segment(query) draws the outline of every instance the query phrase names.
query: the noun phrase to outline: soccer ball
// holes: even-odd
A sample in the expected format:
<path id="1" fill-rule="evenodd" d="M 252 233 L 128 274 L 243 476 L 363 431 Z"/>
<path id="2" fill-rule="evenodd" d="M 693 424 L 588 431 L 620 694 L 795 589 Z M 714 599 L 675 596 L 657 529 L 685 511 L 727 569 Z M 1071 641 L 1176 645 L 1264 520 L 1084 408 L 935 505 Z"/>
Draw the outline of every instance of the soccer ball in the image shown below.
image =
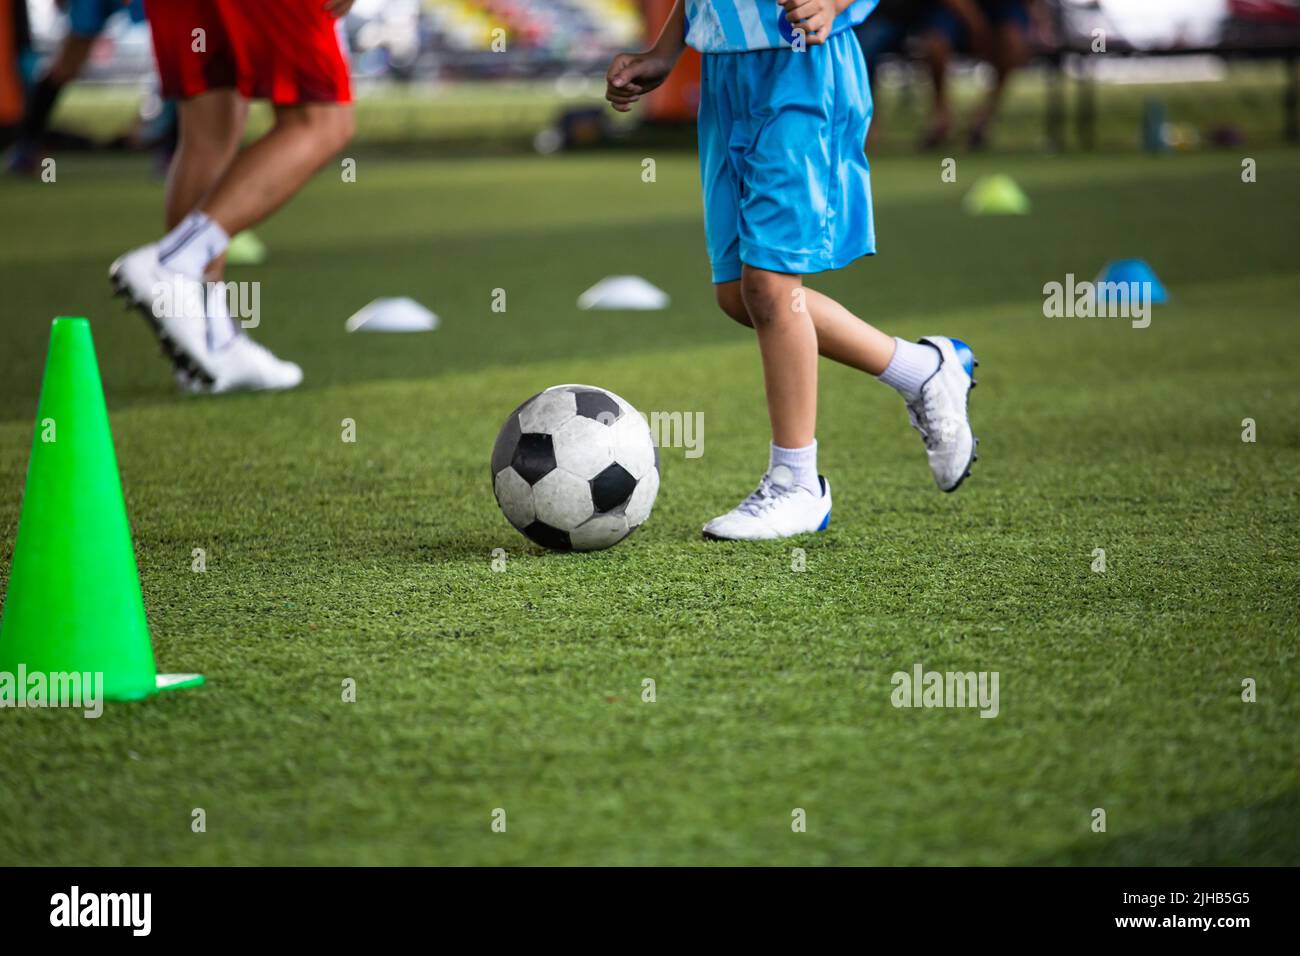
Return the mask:
<path id="1" fill-rule="evenodd" d="M 559 385 L 532 396 L 512 412 L 501 429 L 493 449 L 491 467 L 496 500 L 509 523 L 533 541 L 549 549 L 589 551 L 607 548 L 621 541 L 649 517 L 659 488 L 658 452 L 645 419 L 626 401 L 607 390 L 585 385 Z"/>

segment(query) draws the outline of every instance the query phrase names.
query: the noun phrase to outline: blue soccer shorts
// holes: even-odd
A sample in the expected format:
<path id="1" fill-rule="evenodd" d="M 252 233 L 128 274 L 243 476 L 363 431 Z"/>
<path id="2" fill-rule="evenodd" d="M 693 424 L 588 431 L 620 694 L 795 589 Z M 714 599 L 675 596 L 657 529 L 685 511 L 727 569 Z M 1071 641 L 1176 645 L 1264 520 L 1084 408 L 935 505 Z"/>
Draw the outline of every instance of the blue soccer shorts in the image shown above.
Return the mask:
<path id="1" fill-rule="evenodd" d="M 863 149 L 873 107 L 866 65 L 854 32 L 846 29 L 800 53 L 788 48 L 703 56 L 698 132 L 708 252 L 715 284 L 738 280 L 743 265 L 780 273 L 803 275 L 838 269 L 875 250 L 869 166 Z"/>

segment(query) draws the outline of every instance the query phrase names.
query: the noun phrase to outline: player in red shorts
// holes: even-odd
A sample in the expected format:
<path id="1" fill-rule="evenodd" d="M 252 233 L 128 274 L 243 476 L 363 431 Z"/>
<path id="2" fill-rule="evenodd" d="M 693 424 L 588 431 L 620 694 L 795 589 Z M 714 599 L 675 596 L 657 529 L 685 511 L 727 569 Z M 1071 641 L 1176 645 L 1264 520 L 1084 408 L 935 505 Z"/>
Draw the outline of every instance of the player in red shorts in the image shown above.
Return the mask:
<path id="1" fill-rule="evenodd" d="M 119 257 L 109 270 L 113 285 L 144 312 L 176 367 L 177 381 L 185 391 L 208 392 L 293 388 L 302 380 L 298 365 L 279 359 L 244 333 L 229 312 L 221 280 L 229 237 L 263 220 L 292 197 L 353 135 L 353 117 L 348 69 L 336 31 L 336 19 L 349 10 L 354 0 L 145 0 L 164 97 L 179 100 L 180 140 L 168 178 L 166 200 L 167 236 Z M 269 133 L 240 150 L 248 102 L 252 98 L 269 99 L 276 120 Z"/>

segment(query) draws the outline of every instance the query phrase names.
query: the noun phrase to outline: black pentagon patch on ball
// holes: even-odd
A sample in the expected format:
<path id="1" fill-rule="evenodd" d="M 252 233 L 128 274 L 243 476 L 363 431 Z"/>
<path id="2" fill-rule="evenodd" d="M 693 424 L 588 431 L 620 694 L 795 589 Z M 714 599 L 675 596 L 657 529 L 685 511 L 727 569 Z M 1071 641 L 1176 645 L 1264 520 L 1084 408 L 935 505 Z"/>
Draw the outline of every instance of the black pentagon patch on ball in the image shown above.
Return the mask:
<path id="1" fill-rule="evenodd" d="M 636 479 L 620 465 L 616 463 L 607 467 L 590 481 L 593 503 L 598 514 L 614 511 L 626 503 L 638 485 Z"/>
<path id="2" fill-rule="evenodd" d="M 607 425 L 612 425 L 622 415 L 622 410 L 614 399 L 604 392 L 591 389 L 575 391 L 575 398 L 578 415 L 595 420 Z"/>
<path id="3" fill-rule="evenodd" d="M 493 449 L 491 459 L 491 466 L 493 478 L 505 468 L 510 465 L 516 451 L 522 431 L 517 411 L 510 415 L 499 434 Z"/>
<path id="4" fill-rule="evenodd" d="M 560 551 L 572 551 L 572 544 L 568 533 L 540 521 L 535 521 L 527 527 L 523 529 L 523 533 L 531 540 L 540 545 L 551 550 Z"/>
<path id="5" fill-rule="evenodd" d="M 511 460 L 511 464 L 516 472 L 527 482 L 532 485 L 556 468 L 556 462 L 551 435 L 528 433 L 520 437 Z"/>

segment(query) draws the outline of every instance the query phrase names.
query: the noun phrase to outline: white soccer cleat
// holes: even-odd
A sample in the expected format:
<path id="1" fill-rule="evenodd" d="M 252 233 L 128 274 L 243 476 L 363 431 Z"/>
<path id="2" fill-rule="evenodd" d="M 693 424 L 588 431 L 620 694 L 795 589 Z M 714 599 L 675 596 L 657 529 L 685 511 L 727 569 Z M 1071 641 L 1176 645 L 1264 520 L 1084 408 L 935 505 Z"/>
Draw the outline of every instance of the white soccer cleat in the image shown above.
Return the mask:
<path id="1" fill-rule="evenodd" d="M 977 384 L 971 374 L 976 363 L 968 346 L 959 340 L 941 336 L 925 336 L 920 341 L 937 349 L 940 354 L 940 367 L 923 385 L 917 398 L 907 404 L 911 424 L 921 434 L 932 473 L 939 488 L 946 492 L 955 491 L 970 473 L 970 468 L 976 457 L 977 440 L 973 435 L 969 421 L 968 406 L 969 391 Z"/>
<path id="2" fill-rule="evenodd" d="M 163 266 L 158 260 L 156 243 L 128 252 L 113 263 L 108 274 L 117 293 L 127 298 L 148 320 L 173 365 L 178 390 L 191 394 L 216 394 L 240 391 L 281 390 L 297 387 L 304 375 L 297 364 L 282 360 L 244 334 L 238 333 L 229 342 L 214 348 L 206 284 Z"/>
<path id="3" fill-rule="evenodd" d="M 715 540 L 773 540 L 826 529 L 829 523 L 831 508 L 831 493 L 829 484 L 824 477 L 819 478 L 822 492 L 820 497 L 802 486 L 794 484 L 792 471 L 784 466 L 778 466 L 763 478 L 757 490 L 731 511 L 710 521 L 703 529 L 704 538 Z"/>
<path id="4" fill-rule="evenodd" d="M 302 369 L 295 363 L 277 358 L 270 350 L 252 340 L 248 335 L 241 333 L 224 346 L 208 353 L 208 362 L 213 371 L 212 384 L 196 390 L 217 394 L 238 391 L 284 390 L 296 387 L 303 379 Z"/>
<path id="5" fill-rule="evenodd" d="M 139 310 L 159 339 L 165 355 L 171 360 L 178 376 L 203 384 L 211 383 L 213 374 L 207 363 L 208 337 L 205 284 L 167 268 L 159 262 L 155 243 L 131 251 L 118 258 L 110 267 L 109 276 L 116 293 L 124 297 Z"/>

